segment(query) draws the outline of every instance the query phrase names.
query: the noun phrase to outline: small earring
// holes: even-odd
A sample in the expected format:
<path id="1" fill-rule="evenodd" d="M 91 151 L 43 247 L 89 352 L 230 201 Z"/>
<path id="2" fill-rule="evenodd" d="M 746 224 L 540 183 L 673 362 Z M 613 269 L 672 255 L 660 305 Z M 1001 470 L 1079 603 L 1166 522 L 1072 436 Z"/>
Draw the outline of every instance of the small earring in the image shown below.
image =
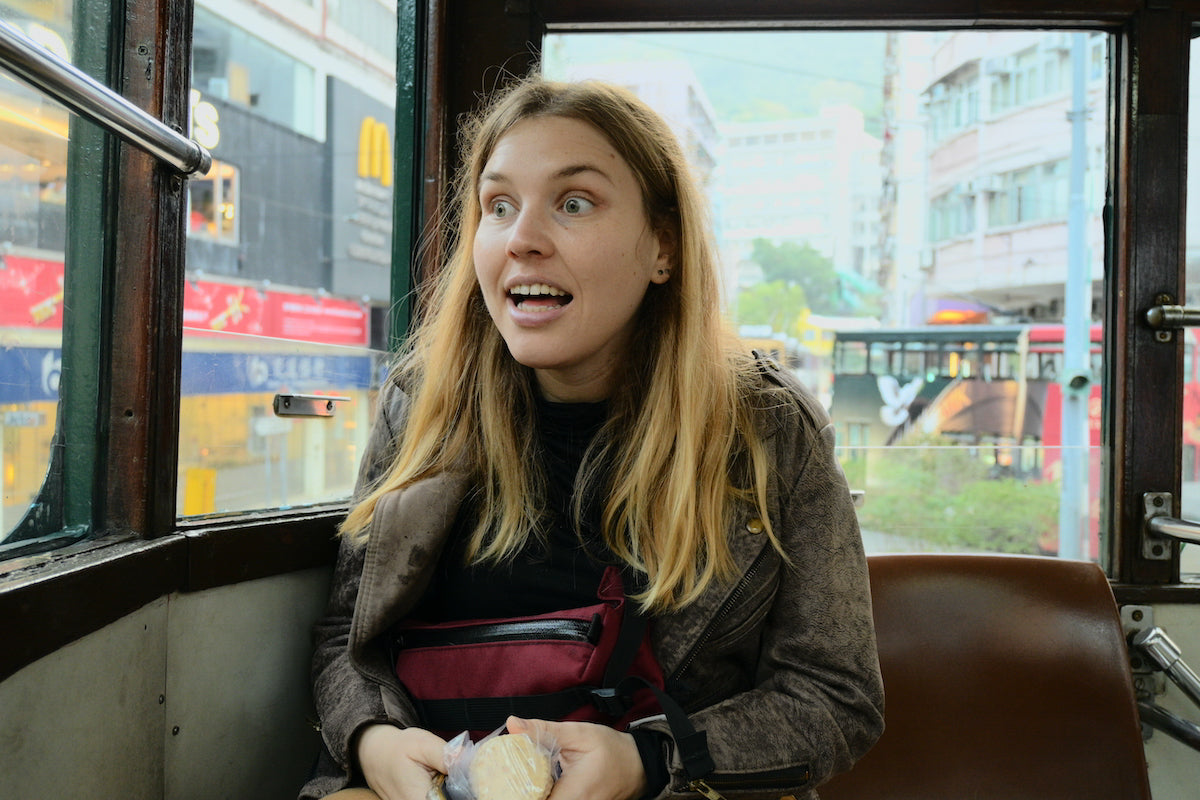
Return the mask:
<path id="1" fill-rule="evenodd" d="M 664 275 L 669 275 L 671 270 L 669 269 L 658 269 L 657 274 L 661 276 Z"/>

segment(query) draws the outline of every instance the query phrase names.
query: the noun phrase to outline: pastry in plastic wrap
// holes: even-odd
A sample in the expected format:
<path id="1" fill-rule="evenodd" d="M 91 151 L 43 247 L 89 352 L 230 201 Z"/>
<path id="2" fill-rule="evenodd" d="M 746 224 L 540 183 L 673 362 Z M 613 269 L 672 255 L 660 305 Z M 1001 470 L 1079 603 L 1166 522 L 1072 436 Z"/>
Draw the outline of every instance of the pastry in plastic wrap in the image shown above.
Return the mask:
<path id="1" fill-rule="evenodd" d="M 544 800 L 549 795 L 554 781 L 551 754 L 523 733 L 489 737 L 478 745 L 469 765 L 469 777 L 471 789 L 476 800 Z"/>

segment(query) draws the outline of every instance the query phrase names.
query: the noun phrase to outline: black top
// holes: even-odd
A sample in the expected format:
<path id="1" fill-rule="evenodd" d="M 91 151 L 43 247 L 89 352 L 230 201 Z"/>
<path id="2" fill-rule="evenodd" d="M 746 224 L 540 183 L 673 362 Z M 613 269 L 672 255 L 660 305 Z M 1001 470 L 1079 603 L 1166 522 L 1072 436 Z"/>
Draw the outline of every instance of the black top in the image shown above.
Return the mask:
<path id="1" fill-rule="evenodd" d="M 525 616 L 594 604 L 602 573 L 615 559 L 601 540 L 599 502 L 586 503 L 581 526 L 576 526 L 571 504 L 585 451 L 605 421 L 607 403 L 568 404 L 537 401 L 537 452 L 548 485 L 542 539 L 532 538 L 512 562 L 501 565 L 465 565 L 465 547 L 475 523 L 476 508 L 466 506 L 460 511 L 429 591 L 422 602 L 418 615 L 429 622 Z"/>

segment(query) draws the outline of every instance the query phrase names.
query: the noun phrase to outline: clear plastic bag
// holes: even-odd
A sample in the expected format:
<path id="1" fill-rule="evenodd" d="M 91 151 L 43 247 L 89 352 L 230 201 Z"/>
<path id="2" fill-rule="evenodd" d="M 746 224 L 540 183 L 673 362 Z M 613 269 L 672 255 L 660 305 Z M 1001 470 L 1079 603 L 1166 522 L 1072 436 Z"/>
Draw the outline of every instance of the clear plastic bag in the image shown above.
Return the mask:
<path id="1" fill-rule="evenodd" d="M 465 731 L 449 741 L 444 749 L 447 773 L 443 789 L 448 800 L 546 800 L 561 771 L 557 742 L 536 740 L 527 734 L 506 734 L 502 728 L 475 743 Z"/>

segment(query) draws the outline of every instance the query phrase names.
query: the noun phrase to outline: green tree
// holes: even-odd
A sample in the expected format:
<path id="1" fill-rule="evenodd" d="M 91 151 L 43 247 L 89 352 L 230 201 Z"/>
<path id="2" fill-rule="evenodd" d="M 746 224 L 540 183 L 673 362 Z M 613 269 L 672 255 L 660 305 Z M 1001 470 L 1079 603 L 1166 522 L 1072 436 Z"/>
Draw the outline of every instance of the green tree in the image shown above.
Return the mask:
<path id="1" fill-rule="evenodd" d="M 774 281 L 741 290 L 738 295 L 736 318 L 739 325 L 770 325 L 772 330 L 794 335 L 796 324 L 807 306 L 806 295 L 803 287 L 795 284 L 788 285 L 781 281 Z"/>
<path id="2" fill-rule="evenodd" d="M 807 243 L 802 245 L 791 242 L 776 244 L 765 238 L 757 238 L 753 243 L 751 259 L 761 267 L 765 282 L 801 287 L 811 310 L 819 314 L 836 314 L 842 312 L 838 277 L 832 261 Z"/>

